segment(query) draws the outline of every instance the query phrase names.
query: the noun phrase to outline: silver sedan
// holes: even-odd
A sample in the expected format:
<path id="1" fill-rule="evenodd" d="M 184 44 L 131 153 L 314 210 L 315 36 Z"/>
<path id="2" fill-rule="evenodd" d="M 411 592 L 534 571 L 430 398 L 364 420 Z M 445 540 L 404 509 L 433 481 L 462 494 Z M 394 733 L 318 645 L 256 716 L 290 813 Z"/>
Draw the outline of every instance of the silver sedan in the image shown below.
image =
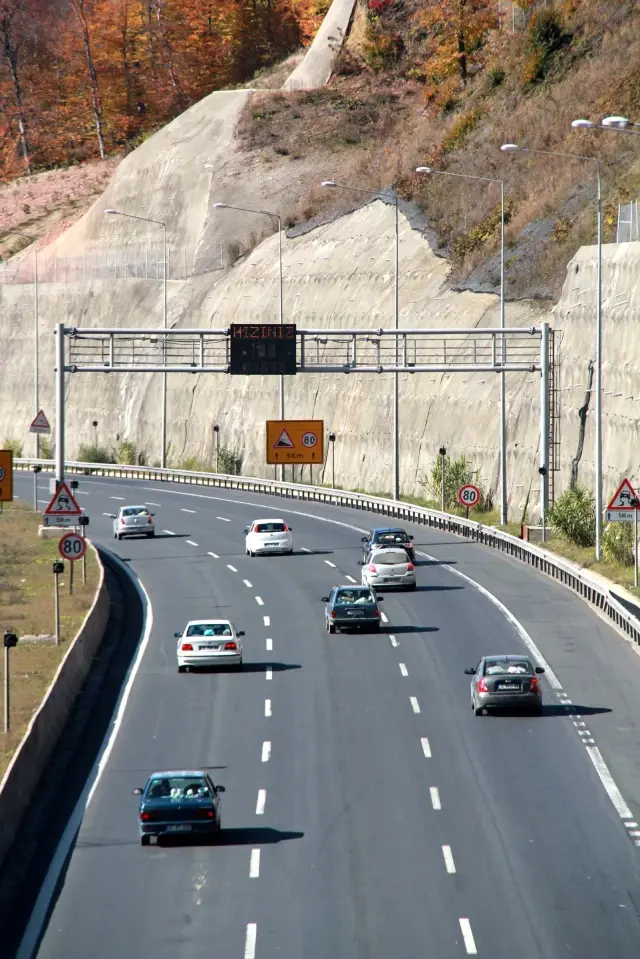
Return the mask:
<path id="1" fill-rule="evenodd" d="M 477 716 L 495 708 L 521 709 L 531 711 L 539 715 L 542 711 L 542 691 L 538 675 L 544 673 L 544 668 L 539 666 L 534 667 L 529 658 L 513 654 L 484 656 L 476 668 L 467 668 L 464 673 L 472 676 L 470 689 L 471 697 L 471 706 Z"/>
<path id="2" fill-rule="evenodd" d="M 416 590 L 416 577 L 415 566 L 404 549 L 389 547 L 385 548 L 373 549 L 369 554 L 367 560 L 362 563 L 362 584 L 381 589 L 394 588 Z"/>
<path id="3" fill-rule="evenodd" d="M 125 506 L 120 508 L 117 514 L 109 514 L 113 519 L 113 536 L 118 540 L 130 535 L 142 535 L 150 538 L 155 536 L 154 514 L 145 506 Z"/>

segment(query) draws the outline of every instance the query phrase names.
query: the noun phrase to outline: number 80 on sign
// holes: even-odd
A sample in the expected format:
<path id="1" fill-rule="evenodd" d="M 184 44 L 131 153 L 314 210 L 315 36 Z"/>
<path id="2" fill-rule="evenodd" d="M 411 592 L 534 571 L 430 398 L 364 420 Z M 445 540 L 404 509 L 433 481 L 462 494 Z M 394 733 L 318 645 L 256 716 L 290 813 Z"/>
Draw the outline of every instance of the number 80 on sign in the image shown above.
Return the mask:
<path id="1" fill-rule="evenodd" d="M 83 558 L 86 551 L 86 540 L 80 535 L 76 533 L 67 533 L 59 539 L 59 552 L 63 559 L 71 561 L 75 561 Z"/>
<path id="2" fill-rule="evenodd" d="M 461 506 L 468 508 L 472 508 L 478 505 L 481 497 L 480 490 L 475 486 L 471 484 L 466 484 L 459 489 L 458 494 L 458 501 Z"/>

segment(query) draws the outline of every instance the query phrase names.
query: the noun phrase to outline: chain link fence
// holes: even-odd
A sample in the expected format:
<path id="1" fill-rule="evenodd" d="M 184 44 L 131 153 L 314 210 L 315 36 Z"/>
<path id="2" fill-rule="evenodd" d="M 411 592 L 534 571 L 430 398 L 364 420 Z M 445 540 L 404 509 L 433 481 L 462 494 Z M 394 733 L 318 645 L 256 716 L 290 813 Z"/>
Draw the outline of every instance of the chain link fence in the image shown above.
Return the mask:
<path id="1" fill-rule="evenodd" d="M 640 233 L 638 215 L 638 199 L 627 204 L 621 204 L 618 208 L 618 217 L 616 243 L 635 242 L 640 241 Z"/>

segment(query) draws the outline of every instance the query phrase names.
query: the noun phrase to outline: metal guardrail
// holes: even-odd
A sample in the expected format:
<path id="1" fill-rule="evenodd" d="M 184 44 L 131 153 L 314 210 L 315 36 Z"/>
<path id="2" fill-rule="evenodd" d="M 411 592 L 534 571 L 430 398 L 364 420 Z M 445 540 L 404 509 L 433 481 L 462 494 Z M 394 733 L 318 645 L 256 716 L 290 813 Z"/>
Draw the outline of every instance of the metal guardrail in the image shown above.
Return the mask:
<path id="1" fill-rule="evenodd" d="M 66 474 L 79 474 L 175 483 L 245 491 L 297 500 L 313 501 L 376 513 L 457 535 L 505 553 L 529 565 L 565 585 L 603 613 L 622 632 L 640 646 L 640 603 L 635 608 L 635 614 L 625 607 L 632 605 L 629 600 L 619 600 L 612 589 L 575 564 L 503 531 L 456 516 L 398 501 L 347 491 L 289 483 L 259 478 L 130 465 L 65 462 Z M 55 464 L 53 460 L 18 458 L 13 460 L 15 469 L 28 470 L 37 464 L 47 471 L 54 472 Z"/>

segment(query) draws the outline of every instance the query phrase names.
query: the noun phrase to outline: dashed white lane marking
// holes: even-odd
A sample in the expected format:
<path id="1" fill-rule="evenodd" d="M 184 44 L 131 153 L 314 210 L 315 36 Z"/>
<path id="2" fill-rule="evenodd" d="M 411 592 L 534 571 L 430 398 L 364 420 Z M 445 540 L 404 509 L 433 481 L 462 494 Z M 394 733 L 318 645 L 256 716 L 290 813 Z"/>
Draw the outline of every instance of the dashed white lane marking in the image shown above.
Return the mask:
<path id="1" fill-rule="evenodd" d="M 247 923 L 244 952 L 244 959 L 255 959 L 256 949 L 257 927 L 256 923 Z"/>
<path id="2" fill-rule="evenodd" d="M 267 668 L 266 671 L 266 680 L 268 681 L 272 680 L 273 674 L 273 672 L 271 668 Z"/>
<path id="3" fill-rule="evenodd" d="M 242 581 L 248 588 L 252 588 L 252 583 L 246 579 Z"/>
<path id="4" fill-rule="evenodd" d="M 432 755 L 429 740 L 425 737 L 421 737 L 421 743 L 422 747 L 425 758 L 431 758 Z"/>
<path id="5" fill-rule="evenodd" d="M 156 507 L 161 507 L 161 504 L 155 502 L 147 501 L 144 505 Z"/>
<path id="6" fill-rule="evenodd" d="M 265 717 L 270 717 L 272 714 L 272 708 L 271 699 L 265 699 Z"/>
<path id="7" fill-rule="evenodd" d="M 303 551 L 309 553 L 312 551 L 308 548 L 304 547 L 300 547 L 301 551 Z"/>
<path id="8" fill-rule="evenodd" d="M 586 746 L 587 752 L 606 791 L 616 810 L 622 819 L 629 820 L 633 820 L 633 815 L 613 779 L 609 770 L 604 761 L 599 749 L 594 746 Z"/>
<path id="9" fill-rule="evenodd" d="M 446 869 L 447 873 L 452 874 L 456 874 L 456 869 L 450 845 L 443 845 L 442 850 Z"/>
<path id="10" fill-rule="evenodd" d="M 255 599 L 258 605 L 263 606 L 264 604 L 264 602 L 260 596 L 256 596 Z"/>
<path id="11" fill-rule="evenodd" d="M 325 564 L 333 568 L 336 568 L 336 564 L 328 560 L 324 560 Z"/>
<path id="12" fill-rule="evenodd" d="M 386 624 L 387 623 L 389 622 L 387 615 L 383 612 L 380 613 L 382 622 Z"/>
<path id="13" fill-rule="evenodd" d="M 399 667 L 400 671 L 403 676 L 408 676 L 408 670 L 406 664 L 402 663 L 399 663 Z"/>
<path id="14" fill-rule="evenodd" d="M 197 542 L 190 540 L 186 540 L 186 543 L 195 547 L 198 547 L 199 544 Z"/>
<path id="15" fill-rule="evenodd" d="M 420 707 L 417 698 L 414 696 L 410 696 L 410 700 L 414 713 L 420 713 Z"/>
<path id="16" fill-rule="evenodd" d="M 266 638 L 266 647 L 267 651 L 272 651 L 273 649 L 273 642 L 272 638 Z"/>
<path id="17" fill-rule="evenodd" d="M 262 748 L 261 761 L 264 763 L 269 761 L 271 753 L 271 741 L 264 741 Z"/>
<path id="18" fill-rule="evenodd" d="M 221 521 L 227 522 L 231 522 L 232 521 L 228 518 L 220 516 L 217 516 L 216 518 Z"/>
<path id="19" fill-rule="evenodd" d="M 634 821 L 625 821 L 625 826 L 630 829 L 633 829 L 638 827 L 638 823 Z"/>
<path id="20" fill-rule="evenodd" d="M 398 642 L 395 636 L 396 635 L 389 635 L 389 639 L 391 644 L 394 648 L 398 646 Z"/>
<path id="21" fill-rule="evenodd" d="M 106 517 L 111 517 L 112 519 L 112 514 L 104 512 L 101 514 Z M 45 502 L 47 501 L 38 500 L 39 503 Z"/>
<path id="22" fill-rule="evenodd" d="M 250 856 L 250 867 L 249 878 L 258 878 L 260 871 L 260 848 L 252 848 Z"/>
<path id="23" fill-rule="evenodd" d="M 346 579 L 351 582 L 355 584 L 357 582 L 355 578 L 351 577 L 350 575 L 346 575 L 345 578 Z"/>
<path id="24" fill-rule="evenodd" d="M 180 508 L 182 512 L 193 514 L 196 514 L 196 511 L 194 510 L 189 509 L 185 508 Z"/>
<path id="25" fill-rule="evenodd" d="M 232 565 L 230 564 L 227 564 L 227 568 L 232 571 L 235 572 L 239 571 Z"/>
<path id="26" fill-rule="evenodd" d="M 430 787 L 430 794 L 432 805 L 434 810 L 441 810 L 442 807 L 438 787 Z"/>
<path id="27" fill-rule="evenodd" d="M 120 501 L 124 501 L 125 499 L 124 497 L 116 496 L 110 496 L 109 498 L 113 500 Z"/>
<path id="28" fill-rule="evenodd" d="M 83 495 L 85 496 L 90 495 L 89 492 L 81 490 L 75 490 L 75 495 Z"/>
<path id="29" fill-rule="evenodd" d="M 467 954 L 472 955 L 477 955 L 477 950 L 469 919 L 467 918 L 460 918 L 459 922 Z"/>
<path id="30" fill-rule="evenodd" d="M 265 626 L 270 626 L 270 617 L 266 615 L 264 616 L 263 617 L 263 621 Z"/>
<path id="31" fill-rule="evenodd" d="M 37 502 L 40 504 L 47 504 L 51 501 L 49 500 L 38 499 Z M 102 514 L 105 516 L 111 516 L 111 514 L 105 513 Z"/>
<path id="32" fill-rule="evenodd" d="M 162 532 L 170 536 L 174 536 L 177 534 L 172 531 L 167 529 L 163 529 Z"/>
<path id="33" fill-rule="evenodd" d="M 256 809 L 256 815 L 260 815 L 264 814 L 265 807 L 266 801 L 266 789 L 259 789 L 258 794 Z"/>

